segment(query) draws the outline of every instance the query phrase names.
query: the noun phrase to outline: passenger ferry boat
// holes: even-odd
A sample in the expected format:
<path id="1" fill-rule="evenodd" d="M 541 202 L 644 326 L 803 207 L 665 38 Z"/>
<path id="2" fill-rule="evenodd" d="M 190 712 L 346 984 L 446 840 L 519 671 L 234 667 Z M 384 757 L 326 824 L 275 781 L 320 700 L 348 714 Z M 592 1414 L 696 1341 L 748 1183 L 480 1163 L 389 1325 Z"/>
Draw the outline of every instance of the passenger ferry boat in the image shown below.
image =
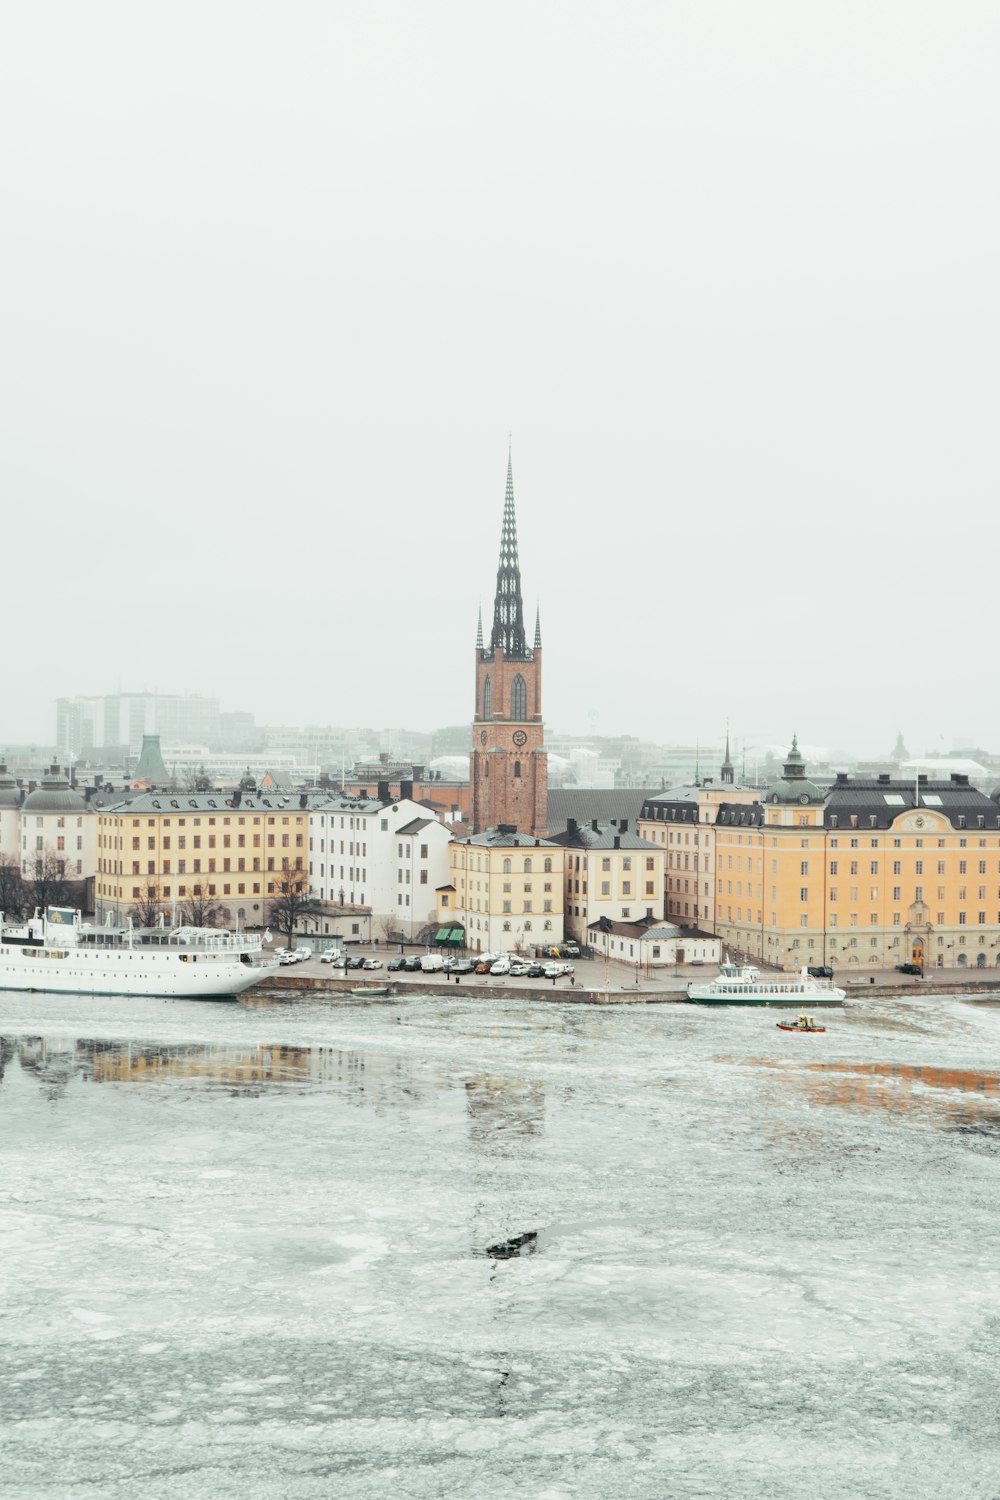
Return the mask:
<path id="1" fill-rule="evenodd" d="M 51 907 L 23 923 L 10 924 L 0 915 L 0 990 L 20 990 L 50 993 L 149 996 L 214 999 L 234 996 L 261 980 L 277 963 L 264 954 L 261 935 L 187 926 L 149 929 L 93 928 L 82 923 L 79 910 Z"/>
<path id="2" fill-rule="evenodd" d="M 829 981 L 811 977 L 803 967 L 798 977 L 772 976 L 762 977 L 759 968 L 749 965 L 721 965 L 719 976 L 715 980 L 695 981 L 687 986 L 687 998 L 695 1003 L 723 1005 L 787 1005 L 801 1008 L 806 1001 L 813 1005 L 826 1005 L 843 1003 L 847 993 Z"/>

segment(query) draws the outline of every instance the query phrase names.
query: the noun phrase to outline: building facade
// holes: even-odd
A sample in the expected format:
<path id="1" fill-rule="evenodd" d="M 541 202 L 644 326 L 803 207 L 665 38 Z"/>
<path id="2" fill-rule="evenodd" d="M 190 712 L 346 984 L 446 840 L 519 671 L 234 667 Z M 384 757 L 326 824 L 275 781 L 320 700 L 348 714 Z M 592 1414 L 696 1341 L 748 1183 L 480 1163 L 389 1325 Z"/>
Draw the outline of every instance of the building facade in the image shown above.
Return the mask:
<path id="1" fill-rule="evenodd" d="M 826 793 L 809 780 L 794 740 L 782 775 L 754 805 L 721 805 L 714 826 L 715 874 L 715 931 L 728 949 L 792 971 L 804 965 L 891 967 L 906 962 L 929 968 L 994 968 L 1000 959 L 1000 788 L 989 797 L 958 772 L 946 780 L 900 780 L 885 772 L 874 779 L 851 778 L 842 772 Z"/>
<path id="2" fill-rule="evenodd" d="M 310 894 L 334 914 L 343 904 L 365 906 L 370 912 L 373 937 L 418 939 L 422 930 L 436 920 L 437 888 L 448 879 L 450 830 L 411 798 L 392 799 L 387 796 L 374 799 L 338 795 L 314 802 L 310 810 L 308 863 Z"/>
<path id="3" fill-rule="evenodd" d="M 617 923 L 663 918 L 665 850 L 630 830 L 627 819 L 604 825 L 596 819 L 582 826 L 572 819 L 564 833 L 554 835 L 553 842 L 563 847 L 565 859 L 565 933 L 582 943 L 589 941 L 588 929 L 602 918 Z"/>
<path id="4" fill-rule="evenodd" d="M 242 791 L 201 793 L 146 791 L 97 813 L 97 873 L 95 887 L 95 920 L 122 923 L 141 906 L 146 916 L 159 909 L 167 921 L 180 920 L 212 907 L 217 915 L 217 925 L 265 926 L 270 904 L 281 896 L 282 876 L 298 869 L 305 880 L 309 813 L 302 797 L 291 795 L 264 795 Z"/>
<path id="5" fill-rule="evenodd" d="M 519 832 L 510 825 L 502 826 L 450 843 L 450 881 L 438 891 L 438 920 L 443 926 L 463 928 L 469 952 L 529 952 L 537 946 L 557 945 L 563 938 L 565 868 L 563 848 L 549 841 Z"/>

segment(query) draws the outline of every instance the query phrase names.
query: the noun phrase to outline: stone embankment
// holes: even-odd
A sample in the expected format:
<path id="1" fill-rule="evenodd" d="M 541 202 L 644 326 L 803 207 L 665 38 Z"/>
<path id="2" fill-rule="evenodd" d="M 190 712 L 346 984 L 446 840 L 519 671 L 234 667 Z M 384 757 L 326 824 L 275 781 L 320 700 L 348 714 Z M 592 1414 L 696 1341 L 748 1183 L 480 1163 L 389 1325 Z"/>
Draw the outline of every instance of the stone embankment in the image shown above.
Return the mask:
<path id="1" fill-rule="evenodd" d="M 460 979 L 443 975 L 398 976 L 382 971 L 359 972 L 350 978 L 334 978 L 328 974 L 307 974 L 295 969 L 274 974 L 258 987 L 258 993 L 300 994 L 314 999 L 323 994 L 347 994 L 364 988 L 387 989 L 390 998 L 428 994 L 454 994 L 465 999 L 472 996 L 597 1005 L 669 1004 L 685 1002 L 688 979 L 670 975 L 660 980 L 643 979 L 638 986 L 615 982 L 606 987 L 586 982 L 589 976 L 576 973 L 574 985 L 564 976 L 555 981 L 502 981 L 479 976 Z M 981 980 L 946 978 L 934 974 L 922 980 L 886 973 L 863 979 L 838 980 L 849 1001 L 924 993 L 937 996 L 1000 995 L 1000 976 Z"/>

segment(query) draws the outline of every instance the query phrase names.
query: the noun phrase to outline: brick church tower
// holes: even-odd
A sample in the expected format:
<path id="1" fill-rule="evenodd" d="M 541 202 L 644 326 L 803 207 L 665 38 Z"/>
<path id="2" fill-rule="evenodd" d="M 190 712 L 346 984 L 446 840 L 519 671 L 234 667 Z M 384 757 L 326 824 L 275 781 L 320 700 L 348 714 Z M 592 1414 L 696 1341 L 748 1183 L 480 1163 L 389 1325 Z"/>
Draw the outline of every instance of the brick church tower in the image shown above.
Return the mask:
<path id="1" fill-rule="evenodd" d="M 493 624 L 489 647 L 484 646 L 481 614 L 476 643 L 476 699 L 470 772 L 472 792 L 472 822 L 474 834 L 501 824 L 513 825 L 520 833 L 543 838 L 547 832 L 547 760 L 541 702 L 541 675 L 542 657 L 540 627 L 537 614 L 533 649 L 527 647 L 524 627 L 511 462 L 509 457 Z"/>

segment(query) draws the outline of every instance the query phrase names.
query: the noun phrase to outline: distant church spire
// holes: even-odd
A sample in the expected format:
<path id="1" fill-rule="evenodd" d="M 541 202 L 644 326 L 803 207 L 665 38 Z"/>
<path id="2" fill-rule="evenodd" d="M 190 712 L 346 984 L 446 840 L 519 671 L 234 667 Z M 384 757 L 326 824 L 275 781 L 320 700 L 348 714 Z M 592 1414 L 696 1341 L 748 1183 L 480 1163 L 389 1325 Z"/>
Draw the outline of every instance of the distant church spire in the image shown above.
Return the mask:
<path id="1" fill-rule="evenodd" d="M 527 655 L 518 557 L 511 456 L 509 452 L 504 510 L 491 645 L 493 651 L 501 650 L 506 656 L 517 659 L 525 659 Z"/>
<path id="2" fill-rule="evenodd" d="M 478 612 L 476 647 L 480 651 L 484 649 L 484 645 L 482 619 L 482 609 L 480 604 Z"/>
<path id="3" fill-rule="evenodd" d="M 734 767 L 731 759 L 730 744 L 729 725 L 727 720 L 726 731 L 726 735 L 725 758 L 721 770 L 721 779 L 724 784 L 733 784 L 734 780 Z"/>
<path id="4" fill-rule="evenodd" d="M 540 608 L 536 604 L 536 616 L 534 642 L 534 649 L 541 649 L 542 645 L 540 626 Z"/>

